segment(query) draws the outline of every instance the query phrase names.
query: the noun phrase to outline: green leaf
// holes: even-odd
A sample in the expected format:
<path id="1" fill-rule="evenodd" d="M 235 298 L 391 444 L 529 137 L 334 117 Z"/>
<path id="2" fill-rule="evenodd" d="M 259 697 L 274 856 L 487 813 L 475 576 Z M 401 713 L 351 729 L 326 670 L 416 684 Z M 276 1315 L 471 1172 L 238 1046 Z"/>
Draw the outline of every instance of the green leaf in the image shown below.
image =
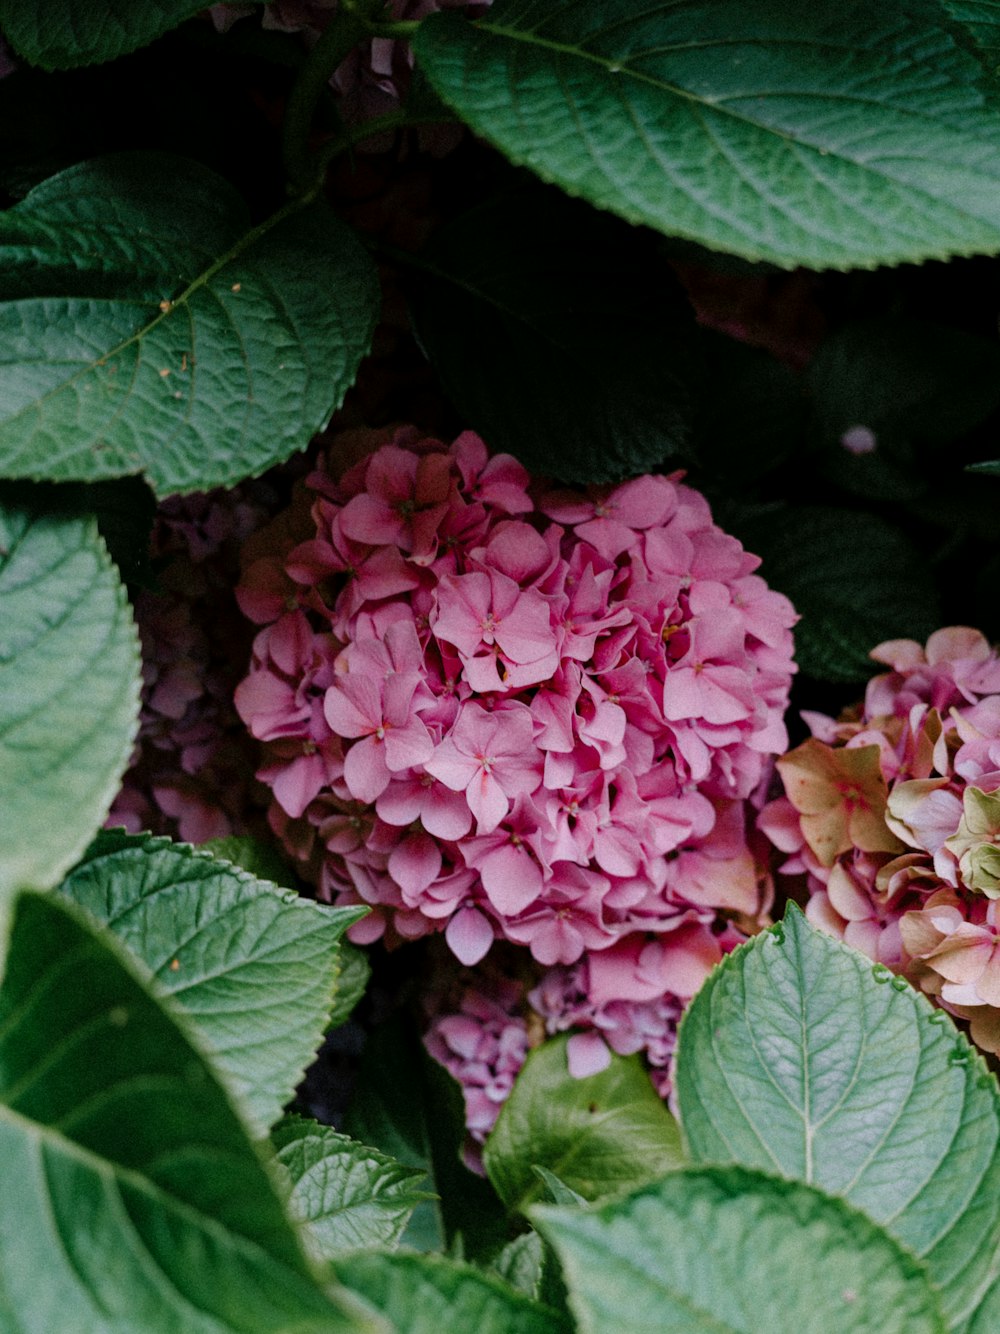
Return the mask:
<path id="1" fill-rule="evenodd" d="M 444 1331 L 469 1334 L 569 1334 L 571 1326 L 556 1312 L 514 1291 L 501 1281 L 466 1264 L 436 1256 L 407 1253 L 383 1254 L 369 1252 L 356 1254 L 336 1263 L 335 1269 L 339 1279 L 387 1317 L 401 1334 L 440 1334 Z"/>
<path id="2" fill-rule="evenodd" d="M 469 1257 L 496 1251 L 509 1237 L 503 1210 L 489 1183 L 469 1170 L 460 1158 L 465 1132 L 463 1099 L 460 1088 L 447 1072 L 427 1055 L 415 1030 L 396 1016 L 372 1033 L 365 1050 L 358 1086 L 346 1118 L 346 1131 L 361 1143 L 372 1145 L 406 1166 L 420 1168 L 438 1198 L 425 1200 L 415 1210 L 402 1242 L 419 1250 L 458 1249 Z"/>
<path id="3" fill-rule="evenodd" d="M 946 1327 L 922 1266 L 863 1214 L 813 1188 L 734 1168 L 683 1169 L 621 1200 L 583 1210 L 536 1205 L 530 1216 L 561 1260 L 580 1334 L 599 1334 L 627 1328 L 630 1334 L 760 1334 L 942 1334 Z"/>
<path id="4" fill-rule="evenodd" d="M 528 1231 L 517 1236 L 506 1245 L 491 1262 L 490 1269 L 515 1290 L 533 1299 L 538 1299 L 545 1261 L 545 1247 L 540 1235 L 534 1231 Z"/>
<path id="5" fill-rule="evenodd" d="M 55 480 L 91 480 L 143 472 L 158 494 L 206 489 L 257 474 L 303 447 L 341 401 L 369 344 L 379 302 L 373 265 L 351 231 L 319 203 L 298 212 L 296 204 L 251 231 L 244 204 L 228 184 L 197 163 L 168 155 L 132 153 L 88 161 L 45 181 L 0 219 L 0 475 Z"/>
<path id="6" fill-rule="evenodd" d="M 281 1120 L 271 1135 L 279 1161 L 288 1172 L 292 1185 L 289 1209 L 305 1226 L 305 1240 L 318 1260 L 328 1260 L 347 1249 L 397 1243 L 415 1206 L 430 1196 L 419 1187 L 425 1177 L 421 1170 L 404 1167 L 393 1159 L 313 1120 L 293 1116 Z"/>
<path id="7" fill-rule="evenodd" d="M 675 1083 L 686 1140 L 694 1161 L 734 1161 L 813 1183 L 862 1209 L 925 1262 L 950 1321 L 969 1314 L 1000 1269 L 1000 1091 L 981 1060 L 946 1015 L 886 969 L 809 926 L 793 905 L 782 922 L 727 957 L 703 986 L 682 1020 Z"/>
<path id="8" fill-rule="evenodd" d="M 995 0 L 942 0 L 943 10 L 960 25 L 980 55 L 987 70 L 995 76 L 1000 72 L 1000 4 Z"/>
<path id="9" fill-rule="evenodd" d="M 795 630 L 796 659 L 803 672 L 817 679 L 838 682 L 860 682 L 869 678 L 873 670 L 869 652 L 879 643 L 892 638 L 926 639 L 941 623 L 937 590 L 920 553 L 900 531 L 874 514 L 830 507 L 791 506 L 739 525 L 739 536 L 748 549 L 762 557 L 761 576 L 791 599 L 802 618 Z"/>
<path id="10" fill-rule="evenodd" d="M 321 1042 L 334 989 L 338 938 L 359 915 L 355 909 L 333 909 L 282 890 L 204 852 L 164 839 L 115 831 L 102 833 L 59 890 L 109 928 L 147 966 L 159 984 L 181 1004 L 219 1070 L 255 1127 L 263 1134 L 276 1122 Z"/>
<path id="11" fill-rule="evenodd" d="M 441 96 L 475 132 L 547 181 L 632 221 L 752 259 L 816 268 L 868 266 L 1000 249 L 1000 169 L 995 152 L 1000 116 L 990 103 L 981 62 L 954 39 L 951 23 L 936 0 L 907 0 L 887 7 L 874 0 L 823 0 L 795 7 L 784 0 L 674 0 L 575 0 L 574 4 L 538 5 L 532 0 L 499 0 L 476 25 L 453 13 L 432 14 L 413 38 L 418 61 Z"/>
<path id="12" fill-rule="evenodd" d="M 24 894 L 16 902 L 6 975 L 0 997 L 0 1152 L 5 1174 L 0 1207 L 0 1292 L 9 1327 L 25 1334 L 178 1334 L 245 1332 L 379 1330 L 379 1320 L 350 1315 L 347 1300 L 327 1298 L 316 1286 L 275 1190 L 239 1119 L 169 1003 L 151 996 L 115 943 L 98 934 L 65 899 Z"/>
<path id="13" fill-rule="evenodd" d="M 84 850 L 109 809 L 130 755 L 138 721 L 140 680 L 138 639 L 122 585 L 91 517 L 42 507 L 38 493 L 22 500 L 24 489 L 5 488 L 0 503 L 0 891 L 21 885 L 49 888 Z"/>
<path id="14" fill-rule="evenodd" d="M 561 1205 L 581 1205 L 587 1203 L 584 1197 L 567 1186 L 553 1173 L 544 1167 L 535 1165 L 533 1170 L 545 1186 L 549 1201 Z"/>
<path id="15" fill-rule="evenodd" d="M 578 1079 L 569 1075 L 566 1051 L 568 1038 L 561 1035 L 530 1052 L 483 1151 L 486 1170 L 499 1195 L 509 1209 L 521 1211 L 546 1194 L 543 1181 L 535 1172 L 536 1165 L 548 1168 L 562 1184 L 588 1200 L 630 1189 L 681 1165 L 683 1161 L 678 1126 L 655 1091 L 638 1057 L 625 1058 L 612 1054 L 609 1068 L 598 1074 Z"/>
<path id="16" fill-rule="evenodd" d="M 333 1001 L 328 1018 L 328 1028 L 333 1029 L 342 1026 L 351 1015 L 364 994 L 371 976 L 371 967 L 367 953 L 348 941 L 341 941 L 338 951 L 336 983 Z"/>
<path id="17" fill-rule="evenodd" d="M 90 0 L 47 0 L 44 5 L 26 4 L 21 0 L 0 0 L 0 25 L 8 42 L 24 60 L 47 69 L 67 69 L 89 64 L 111 61 L 151 42 L 205 7 L 196 0 L 107 0 L 97 6 Z"/>
<path id="18" fill-rule="evenodd" d="M 251 837 L 237 836 L 226 836 L 198 843 L 199 851 L 208 853 L 218 860 L 228 861 L 258 879 L 267 880 L 286 889 L 297 889 L 300 882 L 275 844 Z"/>
<path id="19" fill-rule="evenodd" d="M 485 204 L 443 229 L 420 255 L 408 286 L 415 331 L 461 416 L 497 450 L 515 454 L 529 470 L 575 482 L 602 482 L 649 470 L 685 450 L 699 349 L 690 306 L 656 239 L 537 186 Z"/>

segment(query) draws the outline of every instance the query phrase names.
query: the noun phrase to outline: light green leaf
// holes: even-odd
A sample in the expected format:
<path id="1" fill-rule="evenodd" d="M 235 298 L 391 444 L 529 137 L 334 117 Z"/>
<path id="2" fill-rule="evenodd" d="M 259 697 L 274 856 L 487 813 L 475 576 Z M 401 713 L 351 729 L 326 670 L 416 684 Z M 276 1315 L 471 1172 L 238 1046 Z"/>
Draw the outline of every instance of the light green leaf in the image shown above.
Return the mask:
<path id="1" fill-rule="evenodd" d="M 318 1260 L 328 1260 L 351 1248 L 391 1245 L 397 1243 L 415 1206 L 430 1195 L 420 1187 L 425 1175 L 421 1170 L 404 1167 L 390 1157 L 314 1121 L 299 1117 L 286 1117 L 275 1127 L 271 1137 L 280 1163 L 288 1171 L 292 1186 L 289 1209 L 304 1225 L 305 1242 Z"/>
<path id="2" fill-rule="evenodd" d="M 327 1296 L 317 1287 L 271 1182 L 229 1101 L 168 1001 L 152 997 L 114 941 L 103 938 L 65 898 L 23 894 L 16 903 L 6 975 L 0 997 L 0 1152 L 4 1173 L 0 1210 L 0 1308 L 17 1334 L 271 1334 L 282 1329 L 314 1334 L 381 1329 L 378 1319 L 352 1314 L 349 1299 Z"/>
<path id="3" fill-rule="evenodd" d="M 626 1329 L 632 1334 L 898 1334 L 943 1334 L 945 1328 L 935 1295 L 920 1264 L 863 1214 L 811 1187 L 733 1168 L 678 1171 L 626 1198 L 581 1210 L 536 1205 L 530 1217 L 559 1255 L 580 1334 L 599 1334 Z"/>
<path id="4" fill-rule="evenodd" d="M 45 508 L 47 494 L 5 487 L 0 501 L 0 892 L 21 885 L 49 888 L 83 851 L 106 815 L 130 756 L 138 718 L 140 682 L 138 640 L 124 590 L 92 517 Z"/>
<path id="5" fill-rule="evenodd" d="M 1000 1094 L 994 1079 L 946 1014 L 884 968 L 811 927 L 793 905 L 782 922 L 727 957 L 704 984 L 682 1021 L 675 1079 L 685 1137 L 694 1161 L 733 1161 L 810 1182 L 864 1210 L 925 1263 L 951 1322 L 969 1315 L 1000 1270 Z"/>
<path id="6" fill-rule="evenodd" d="M 795 628 L 796 659 L 802 671 L 822 681 L 861 682 L 872 676 L 871 648 L 893 637 L 924 640 L 942 623 L 937 588 L 919 550 L 899 529 L 868 512 L 817 506 L 790 506 L 738 525 L 738 534 L 746 547 L 762 558 L 761 576 L 790 598 L 802 618 Z"/>
<path id="7" fill-rule="evenodd" d="M 534 1169 L 538 1166 L 548 1168 L 564 1185 L 589 1200 L 635 1187 L 681 1165 L 683 1161 L 677 1125 L 653 1087 L 638 1057 L 625 1058 L 612 1054 L 609 1068 L 598 1074 L 578 1079 L 569 1075 L 566 1051 L 568 1038 L 561 1035 L 530 1052 L 485 1146 L 484 1163 L 490 1180 L 509 1209 L 523 1211 L 531 1202 L 545 1197 L 545 1185 Z"/>
<path id="8" fill-rule="evenodd" d="M 56 480 L 91 480 L 143 472 L 157 493 L 203 490 L 257 474 L 303 447 L 341 401 L 369 344 L 378 306 L 374 267 L 352 232 L 319 203 L 250 229 L 244 204 L 227 183 L 197 163 L 168 155 L 130 153 L 83 163 L 43 182 L 0 220 L 0 476 Z"/>
<path id="9" fill-rule="evenodd" d="M 204 852 L 163 839 L 114 831 L 102 833 L 59 890 L 114 932 L 184 1008 L 210 1056 L 261 1135 L 277 1120 L 322 1041 L 335 986 L 338 938 L 359 915 L 355 909 L 333 909 L 282 890 Z"/>
<path id="10" fill-rule="evenodd" d="M 531 471 L 576 482 L 604 482 L 647 471 L 684 452 L 700 365 L 699 346 L 690 305 L 656 237 L 634 231 L 620 221 L 538 186 L 483 205 L 444 228 L 418 257 L 408 288 L 415 331 L 462 417 L 498 451 L 513 453 Z"/>
<path id="11" fill-rule="evenodd" d="M 464 121 L 516 163 L 625 219 L 753 259 L 815 267 L 863 267 L 1000 249 L 1000 168 L 995 151 L 1000 119 L 982 85 L 986 77 L 979 60 L 959 43 L 937 0 L 825 0 L 794 6 L 783 0 L 575 0 L 572 4 L 540 5 L 533 0 L 500 0 L 474 25 L 455 13 L 432 14 L 413 42 L 420 65 L 440 95 Z"/>
<path id="12" fill-rule="evenodd" d="M 545 1249 L 540 1234 L 534 1231 L 528 1231 L 517 1236 L 508 1243 L 491 1262 L 490 1269 L 517 1291 L 533 1299 L 539 1298 L 545 1260 Z"/>
<path id="13" fill-rule="evenodd" d="M 336 983 L 333 1001 L 328 1018 L 328 1028 L 333 1029 L 339 1027 L 347 1021 L 364 994 L 371 976 L 371 966 L 366 952 L 348 941 L 341 941 L 338 950 Z"/>
<path id="14" fill-rule="evenodd" d="M 370 1252 L 353 1255 L 334 1265 L 338 1278 L 386 1316 L 401 1334 L 439 1334 L 449 1330 L 459 1334 L 569 1334 L 571 1327 L 558 1313 L 517 1293 L 499 1280 L 468 1265 L 439 1256 L 408 1253 L 382 1254 Z"/>
<path id="15" fill-rule="evenodd" d="M 46 69 L 65 69 L 113 60 L 149 43 L 204 8 L 195 0 L 107 0 L 95 5 L 92 0 L 46 0 L 45 6 L 26 4 L 21 0 L 0 0 L 0 25 L 6 38 L 19 55 L 28 62 Z"/>

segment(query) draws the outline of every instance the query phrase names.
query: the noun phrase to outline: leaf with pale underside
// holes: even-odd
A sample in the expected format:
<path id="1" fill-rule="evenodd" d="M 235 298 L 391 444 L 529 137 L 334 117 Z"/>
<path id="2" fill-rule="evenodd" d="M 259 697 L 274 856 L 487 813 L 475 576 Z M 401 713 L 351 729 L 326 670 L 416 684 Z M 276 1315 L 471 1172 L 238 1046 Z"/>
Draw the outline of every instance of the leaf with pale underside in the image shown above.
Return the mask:
<path id="1" fill-rule="evenodd" d="M 790 907 L 784 921 L 728 956 L 703 985 L 682 1020 L 674 1081 L 686 1140 L 694 1162 L 731 1161 L 812 1183 L 863 1210 L 926 1264 L 951 1324 L 968 1319 L 1000 1271 L 1000 1093 L 995 1080 L 950 1018 L 890 971 L 809 926 L 798 908 Z"/>
<path id="2" fill-rule="evenodd" d="M 585 1209 L 535 1206 L 530 1217 L 559 1256 L 579 1334 L 600 1334 L 625 1329 L 634 1334 L 862 1334 L 945 1334 L 937 1298 L 919 1262 L 861 1213 L 811 1187 L 734 1167 L 681 1170 L 627 1197 Z"/>
<path id="3" fill-rule="evenodd" d="M 440 96 L 475 132 L 547 181 L 637 223 L 752 259 L 813 267 L 864 267 L 1000 249 L 1000 170 L 995 149 L 1000 123 L 981 61 L 957 38 L 950 17 L 936 0 L 822 0 L 794 6 L 783 0 L 569 0 L 541 5 L 532 0 L 500 0 L 474 25 L 455 13 L 432 14 L 413 39 L 418 62 Z"/>
<path id="4" fill-rule="evenodd" d="M 7 487 L 0 498 L 0 892 L 21 886 L 50 888 L 86 847 L 109 809 L 130 755 L 138 720 L 140 680 L 138 640 L 124 589 L 91 516 L 55 508 L 50 494 Z"/>
<path id="5" fill-rule="evenodd" d="M 335 991 L 339 937 L 364 910 L 329 908 L 260 880 L 234 865 L 168 839 L 113 831 L 102 833 L 59 890 L 108 926 L 185 1009 L 204 1045 L 256 1128 L 263 1134 L 277 1121 L 322 1041 Z"/>
<path id="6" fill-rule="evenodd" d="M 374 267 L 353 232 L 320 203 L 287 211 L 252 230 L 243 202 L 229 184 L 196 162 L 163 154 L 125 153 L 83 163 L 45 181 L 0 218 L 0 476 L 54 480 L 90 480 L 142 473 L 160 495 L 230 485 L 286 459 L 325 424 L 351 384 L 371 338 L 379 302 Z"/>

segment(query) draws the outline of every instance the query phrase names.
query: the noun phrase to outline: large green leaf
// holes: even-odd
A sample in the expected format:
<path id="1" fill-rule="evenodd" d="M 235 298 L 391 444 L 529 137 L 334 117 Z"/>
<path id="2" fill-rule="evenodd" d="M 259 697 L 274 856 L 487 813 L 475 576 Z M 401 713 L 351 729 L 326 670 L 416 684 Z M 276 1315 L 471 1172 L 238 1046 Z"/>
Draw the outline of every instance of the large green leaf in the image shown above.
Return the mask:
<path id="1" fill-rule="evenodd" d="M 348 1303 L 318 1289 L 266 1171 L 229 1101 L 169 1005 L 151 995 L 114 942 L 103 937 L 64 899 L 25 894 L 16 903 L 6 975 L 0 997 L 0 1154 L 4 1185 L 0 1199 L 0 1309 L 7 1317 L 3 1328 L 29 1334 L 204 1334 L 380 1330 L 379 1320 L 348 1314 Z"/>
<path id="2" fill-rule="evenodd" d="M 793 906 L 782 922 L 726 958 L 698 993 L 682 1022 L 675 1084 L 686 1141 L 695 1161 L 735 1161 L 813 1183 L 861 1208 L 925 1262 L 952 1322 L 970 1314 L 1000 1269 L 1000 1094 L 994 1079 L 946 1014 L 884 968 L 811 927 Z"/>
<path id="3" fill-rule="evenodd" d="M 38 494 L 29 499 L 23 489 L 6 488 L 0 501 L 0 891 L 19 885 L 51 886 L 84 849 L 107 812 L 129 758 L 137 724 L 140 686 L 138 640 L 122 584 L 91 517 L 44 509 Z"/>
<path id="4" fill-rule="evenodd" d="M 864 1215 L 808 1186 L 732 1167 L 679 1171 L 626 1198 L 583 1210 L 536 1205 L 530 1216 L 559 1255 L 580 1334 L 598 1334 L 627 1329 L 630 1334 L 896 1334 L 944 1334 L 937 1299 L 920 1264 Z"/>
<path id="5" fill-rule="evenodd" d="M 690 306 L 656 239 L 549 190 L 535 187 L 483 205 L 442 230 L 419 257 L 409 288 L 416 333 L 462 417 L 496 449 L 514 454 L 531 470 L 577 482 L 603 482 L 651 469 L 684 451 L 699 349 Z"/>
<path id="6" fill-rule="evenodd" d="M 64 882 L 60 891 L 109 927 L 183 1007 L 221 1073 L 258 1131 L 263 1134 L 275 1123 L 321 1043 L 335 989 L 339 937 L 360 914 L 354 909 L 333 909 L 261 881 L 236 866 L 167 839 L 115 831 L 102 833 Z"/>
<path id="7" fill-rule="evenodd" d="M 374 267 L 351 231 L 319 203 L 251 229 L 244 205 L 228 184 L 197 163 L 168 155 L 134 153 L 102 158 L 73 167 L 42 183 L 0 220 L 0 476 L 82 481 L 142 472 L 160 494 L 234 483 L 288 457 L 323 426 L 348 389 L 371 338 L 378 302 Z"/>
<path id="8" fill-rule="evenodd" d="M 921 554 L 902 532 L 873 513 L 819 506 L 791 506 L 736 525 L 743 545 L 763 558 L 760 574 L 791 599 L 802 618 L 795 630 L 796 659 L 801 669 L 817 679 L 836 682 L 862 682 L 873 674 L 869 652 L 877 643 L 894 638 L 926 639 L 941 623 L 937 589 Z"/>
<path id="9" fill-rule="evenodd" d="M 413 39 L 419 62 L 438 92 L 475 131 L 544 179 L 633 221 L 754 259 L 821 267 L 856 267 L 1000 249 L 1000 166 L 995 153 L 1000 117 L 990 106 L 982 64 L 958 42 L 937 0 L 823 0 L 801 5 L 772 0 L 586 0 L 540 5 L 534 0 L 501 0 L 474 26 L 452 12 L 432 15 Z"/>
<path id="10" fill-rule="evenodd" d="M 438 1198 L 424 1200 L 416 1207 L 402 1239 L 404 1244 L 425 1251 L 452 1248 L 471 1258 L 496 1251 L 509 1237 L 504 1211 L 489 1183 L 468 1169 L 460 1157 L 465 1134 L 464 1109 L 460 1088 L 447 1072 L 427 1055 L 415 1030 L 396 1015 L 370 1035 L 365 1051 L 358 1085 L 346 1119 L 346 1130 L 358 1141 L 373 1146 L 404 1165 L 420 1169 Z"/>
<path id="11" fill-rule="evenodd" d="M 569 1334 L 571 1326 L 556 1312 L 514 1291 L 500 1280 L 464 1264 L 438 1256 L 405 1253 L 383 1254 L 369 1252 L 356 1254 L 336 1263 L 337 1277 L 388 1318 L 401 1334 L 441 1334 L 445 1330 L 458 1334 Z"/>
<path id="12" fill-rule="evenodd" d="M 419 1187 L 425 1178 L 422 1170 L 405 1167 L 390 1157 L 314 1121 L 292 1115 L 279 1122 L 271 1136 L 280 1163 L 289 1174 L 291 1185 L 290 1210 L 305 1226 L 305 1240 L 318 1259 L 327 1260 L 348 1249 L 393 1244 L 399 1240 L 416 1205 L 430 1196 Z"/>
<path id="13" fill-rule="evenodd" d="M 0 0 L 0 25 L 7 40 L 26 61 L 47 69 L 62 69 L 112 60 L 149 43 L 205 7 L 196 0 L 106 0 L 97 5 L 90 0 L 48 0 L 42 5 L 16 0 Z"/>
<path id="14" fill-rule="evenodd" d="M 677 1125 L 654 1090 L 639 1058 L 613 1055 L 606 1071 L 579 1079 L 569 1075 L 566 1050 L 568 1038 L 562 1035 L 531 1051 L 488 1139 L 483 1157 L 487 1172 L 501 1198 L 511 1210 L 522 1210 L 547 1194 L 544 1179 L 534 1171 L 536 1165 L 549 1169 L 563 1184 L 589 1200 L 633 1188 L 679 1166 L 683 1161 Z"/>

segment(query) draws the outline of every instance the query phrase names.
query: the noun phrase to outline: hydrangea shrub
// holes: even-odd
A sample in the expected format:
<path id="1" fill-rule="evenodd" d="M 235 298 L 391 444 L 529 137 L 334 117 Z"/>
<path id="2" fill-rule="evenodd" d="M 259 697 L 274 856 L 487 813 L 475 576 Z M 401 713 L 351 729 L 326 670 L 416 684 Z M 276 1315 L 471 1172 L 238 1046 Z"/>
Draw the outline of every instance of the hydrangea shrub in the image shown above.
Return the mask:
<path id="1" fill-rule="evenodd" d="M 996 486 L 1000 387 L 996 268 L 1000 234 L 995 28 L 986 3 L 755 5 L 717 1 L 281 0 L 0 3 L 0 597 L 0 1326 L 36 1331 L 306 1330 L 558 1334 L 620 1327 L 981 1333 L 1000 1327 L 1000 954 L 1000 681 Z"/>

